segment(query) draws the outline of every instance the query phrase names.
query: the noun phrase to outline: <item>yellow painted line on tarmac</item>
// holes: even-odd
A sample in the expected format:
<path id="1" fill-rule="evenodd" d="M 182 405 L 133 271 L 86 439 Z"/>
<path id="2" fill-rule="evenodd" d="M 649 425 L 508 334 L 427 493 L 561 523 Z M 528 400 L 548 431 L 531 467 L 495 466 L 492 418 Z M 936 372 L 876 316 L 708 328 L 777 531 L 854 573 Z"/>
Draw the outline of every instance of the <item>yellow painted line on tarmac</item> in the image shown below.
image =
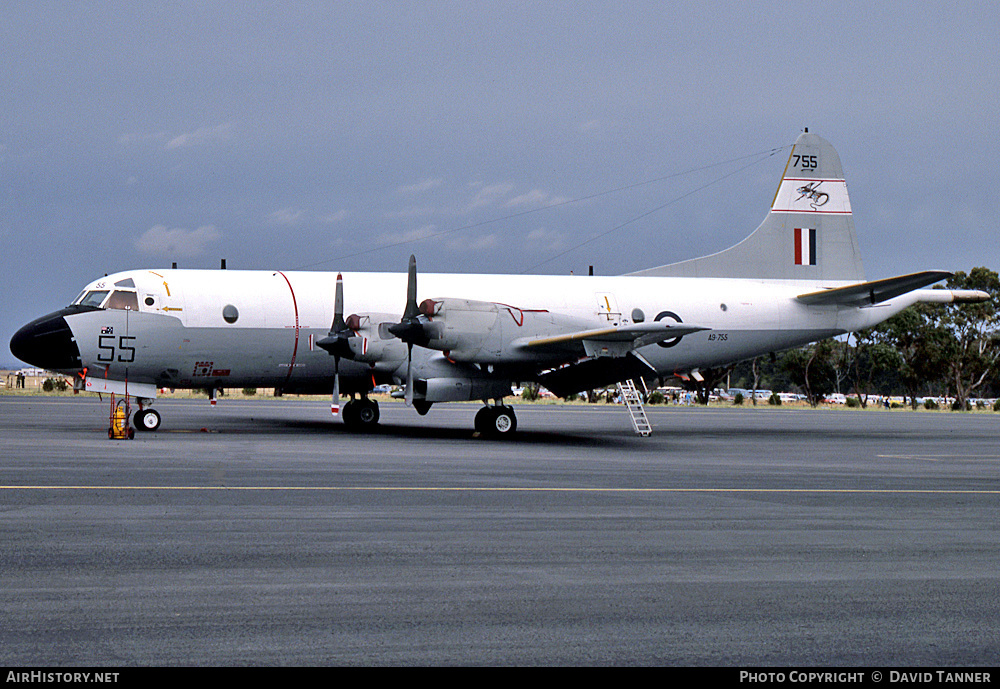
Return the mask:
<path id="1" fill-rule="evenodd" d="M 1000 490 L 964 489 L 833 489 L 811 488 L 791 489 L 769 488 L 639 488 L 589 487 L 473 487 L 447 486 L 156 486 L 72 485 L 1 485 L 0 490 L 7 491 L 25 490 L 36 491 L 218 491 L 333 492 L 365 491 L 374 492 L 485 492 L 508 493 L 613 493 L 672 494 L 689 493 L 712 494 L 780 494 L 911 495 L 1000 495 Z"/>
<path id="2" fill-rule="evenodd" d="M 996 454 L 984 454 L 980 455 L 970 454 L 925 454 L 919 453 L 917 454 L 878 454 L 877 457 L 881 458 L 932 461 L 962 459 L 1000 459 L 1000 455 Z"/>

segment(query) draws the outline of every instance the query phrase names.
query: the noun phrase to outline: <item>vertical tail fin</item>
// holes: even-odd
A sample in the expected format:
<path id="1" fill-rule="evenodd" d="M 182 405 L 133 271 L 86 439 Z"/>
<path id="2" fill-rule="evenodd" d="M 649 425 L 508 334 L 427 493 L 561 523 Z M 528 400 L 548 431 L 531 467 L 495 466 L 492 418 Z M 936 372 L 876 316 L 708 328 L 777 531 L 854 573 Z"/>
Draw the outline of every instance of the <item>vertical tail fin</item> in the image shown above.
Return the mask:
<path id="1" fill-rule="evenodd" d="M 768 215 L 758 229 L 737 245 L 716 254 L 637 272 L 632 275 L 690 277 L 718 277 L 776 279 L 798 279 L 814 281 L 863 281 L 865 276 L 854 226 L 849 198 L 840 159 L 833 147 L 823 139 L 807 131 L 800 135 L 794 145 Z"/>

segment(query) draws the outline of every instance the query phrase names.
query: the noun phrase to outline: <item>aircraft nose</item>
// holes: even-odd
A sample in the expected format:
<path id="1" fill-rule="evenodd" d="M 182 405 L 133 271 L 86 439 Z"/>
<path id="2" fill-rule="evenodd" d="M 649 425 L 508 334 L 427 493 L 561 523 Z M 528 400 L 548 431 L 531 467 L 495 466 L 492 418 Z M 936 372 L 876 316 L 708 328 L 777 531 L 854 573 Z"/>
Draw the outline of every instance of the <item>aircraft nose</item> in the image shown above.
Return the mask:
<path id="1" fill-rule="evenodd" d="M 15 333 L 10 342 L 10 351 L 19 359 L 39 368 L 56 371 L 79 369 L 81 365 L 80 352 L 69 326 L 64 316 L 65 311 L 58 311 L 37 319 L 24 326 Z"/>

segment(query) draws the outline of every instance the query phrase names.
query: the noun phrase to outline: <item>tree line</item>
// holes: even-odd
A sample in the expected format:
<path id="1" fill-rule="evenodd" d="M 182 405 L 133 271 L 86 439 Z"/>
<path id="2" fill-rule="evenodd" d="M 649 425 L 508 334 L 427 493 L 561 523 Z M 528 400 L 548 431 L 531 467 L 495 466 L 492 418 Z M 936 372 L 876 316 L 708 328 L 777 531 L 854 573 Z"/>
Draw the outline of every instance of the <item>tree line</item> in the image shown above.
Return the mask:
<path id="1" fill-rule="evenodd" d="M 978 266 L 967 273 L 958 271 L 947 282 L 947 289 L 980 290 L 990 294 L 991 300 L 972 304 L 916 304 L 877 326 L 842 338 L 824 340 L 801 348 L 744 361 L 723 369 L 702 372 L 706 382 L 698 386 L 699 395 L 706 401 L 708 392 L 728 378 L 730 387 L 800 392 L 814 407 L 833 392 L 855 397 L 866 407 L 872 397 L 904 397 L 915 408 L 920 397 L 945 397 L 955 399 L 954 408 L 968 409 L 972 398 L 1000 398 L 1000 312 L 997 307 L 1000 285 L 997 272 Z"/>

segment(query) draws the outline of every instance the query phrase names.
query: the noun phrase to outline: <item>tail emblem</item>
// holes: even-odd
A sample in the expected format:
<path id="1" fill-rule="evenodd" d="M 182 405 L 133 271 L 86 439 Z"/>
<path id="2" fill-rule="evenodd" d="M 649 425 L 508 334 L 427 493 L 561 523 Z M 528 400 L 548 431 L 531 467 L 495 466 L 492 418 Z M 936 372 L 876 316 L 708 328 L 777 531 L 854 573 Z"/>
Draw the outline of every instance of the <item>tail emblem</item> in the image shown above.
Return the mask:
<path id="1" fill-rule="evenodd" d="M 822 181 L 817 181 L 798 188 L 797 191 L 800 195 L 796 200 L 797 201 L 807 197 L 811 207 L 815 210 L 824 205 L 829 201 L 829 194 L 818 190 L 818 188 Z"/>

